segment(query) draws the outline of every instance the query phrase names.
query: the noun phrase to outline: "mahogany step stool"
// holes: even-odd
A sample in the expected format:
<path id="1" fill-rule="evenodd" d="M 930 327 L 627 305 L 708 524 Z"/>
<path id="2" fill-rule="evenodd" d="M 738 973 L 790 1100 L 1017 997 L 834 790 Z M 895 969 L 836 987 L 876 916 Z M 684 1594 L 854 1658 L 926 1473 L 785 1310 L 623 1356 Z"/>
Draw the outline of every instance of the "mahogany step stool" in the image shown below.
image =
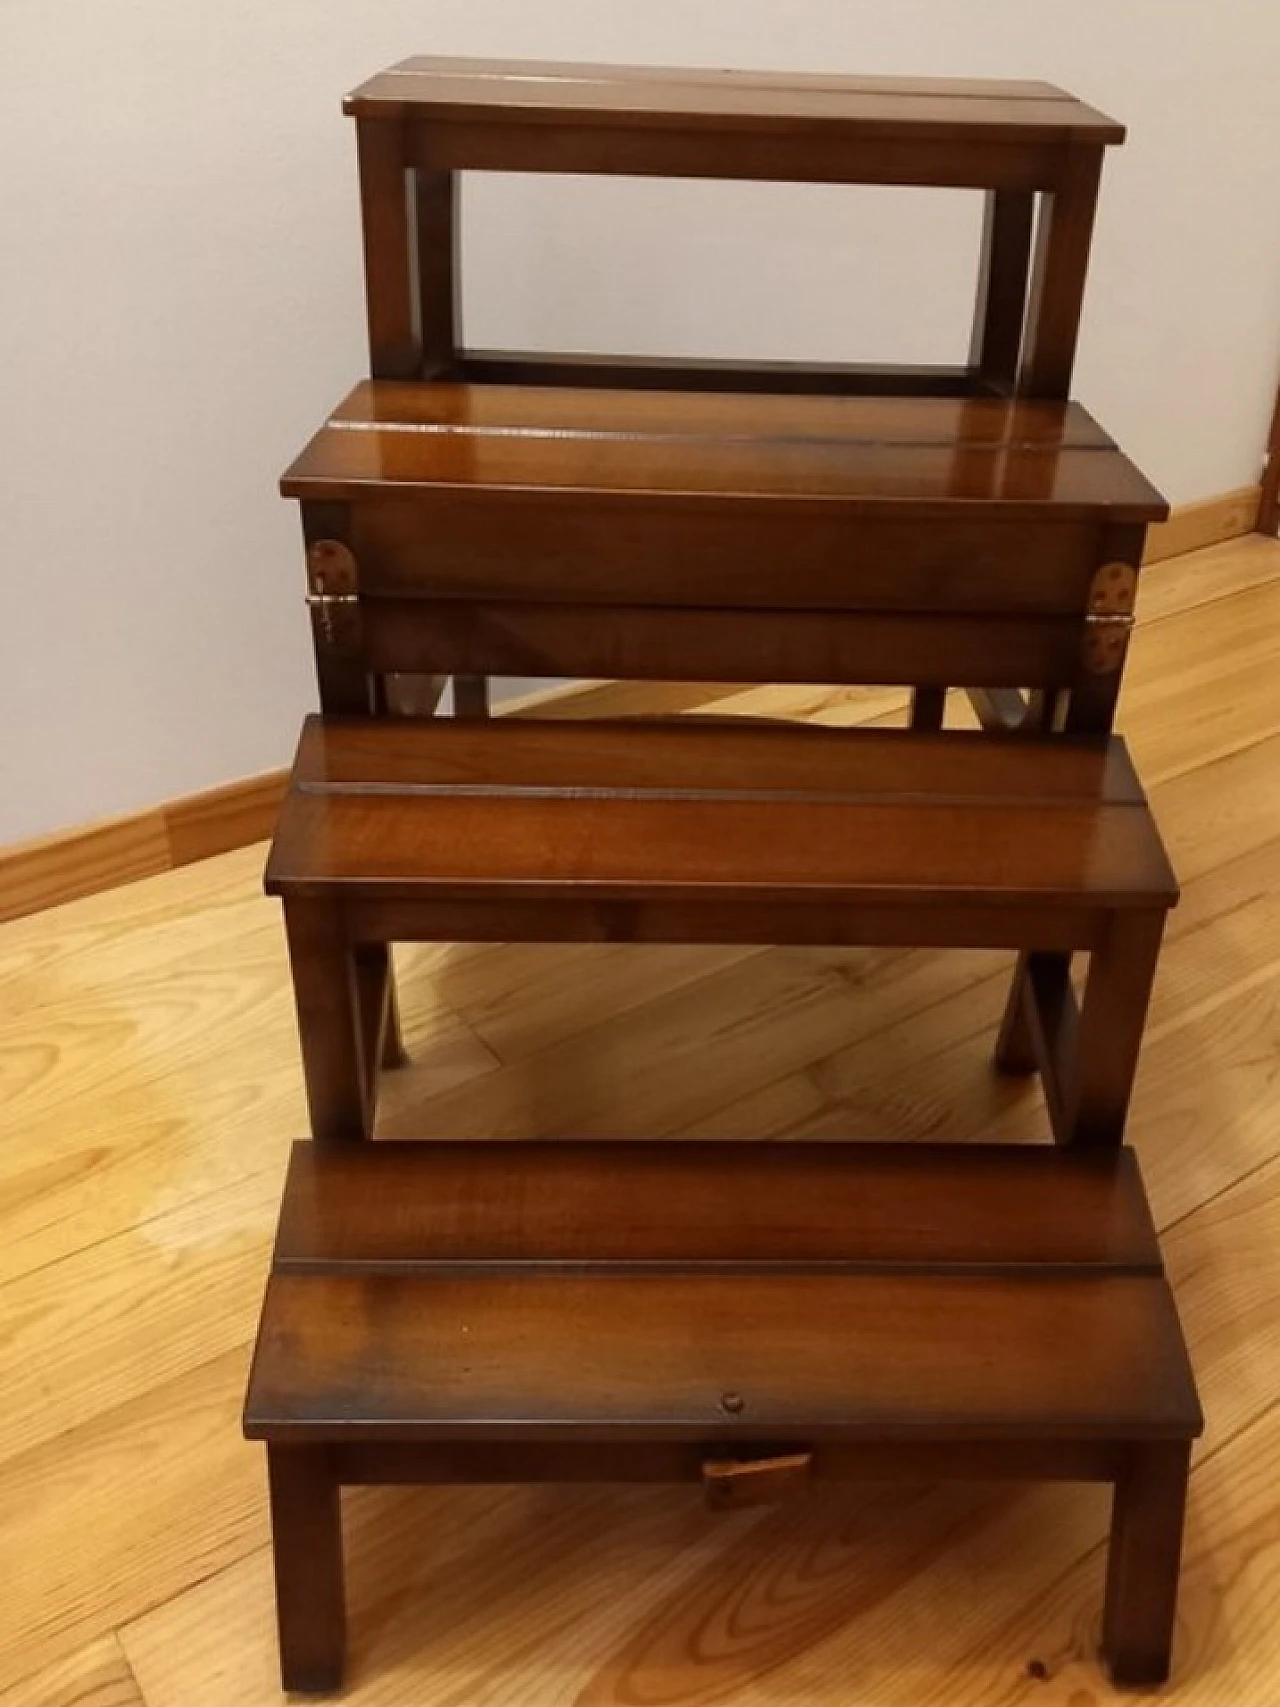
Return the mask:
<path id="1" fill-rule="evenodd" d="M 571 941 L 950 946 L 1022 949 L 1028 957 L 1013 994 L 997 1061 L 1012 1072 L 1040 1068 L 1055 1134 L 1061 1142 L 1120 1143 L 1166 913 L 1178 888 L 1141 788 L 1119 738 L 1059 738 L 1041 743 L 1007 736 L 734 723 L 330 719 L 308 718 L 267 866 L 266 889 L 283 899 L 312 1129 L 318 1140 L 358 1139 L 371 1133 L 388 998 L 387 944 L 414 941 Z M 1064 956 L 1077 949 L 1092 957 L 1078 1013 Z"/>
<path id="2" fill-rule="evenodd" d="M 303 1143 L 294 1147 L 247 1401 L 245 1434 L 267 1443 L 284 1687 L 328 1691 L 342 1682 L 346 1633 L 338 1488 L 357 1483 L 704 1481 L 713 1505 L 756 1503 L 825 1479 L 1056 1479 L 1113 1482 L 1115 1491 L 1102 1643 L 1113 1677 L 1123 1683 L 1157 1683 L 1168 1673 L 1190 1445 L 1203 1426 L 1190 1369 L 1132 1152 L 1062 1152 L 1045 1147 L 716 1143 L 378 1144 L 340 1148 Z"/>

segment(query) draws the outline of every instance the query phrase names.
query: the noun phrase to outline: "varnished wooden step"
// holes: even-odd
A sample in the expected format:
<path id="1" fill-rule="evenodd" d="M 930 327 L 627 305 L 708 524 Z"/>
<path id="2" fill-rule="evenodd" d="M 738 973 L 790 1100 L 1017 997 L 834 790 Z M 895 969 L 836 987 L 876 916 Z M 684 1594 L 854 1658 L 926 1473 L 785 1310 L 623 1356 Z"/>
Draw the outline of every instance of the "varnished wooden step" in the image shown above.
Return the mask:
<path id="1" fill-rule="evenodd" d="M 1187 1438 L 1196 1428 L 1191 1383 L 1168 1287 L 1159 1279 L 826 1274 L 407 1277 L 352 1273 L 339 1268 L 324 1274 L 277 1274 L 269 1284 L 246 1427 L 251 1438 L 564 1441 L 573 1439 L 802 1440 Z"/>
<path id="2" fill-rule="evenodd" d="M 291 1168 L 245 1424 L 254 1437 L 389 1440 L 737 1439 L 1050 1438 L 1184 1438 L 1197 1427 L 1194 1392 L 1133 1157 L 1076 1157 L 1044 1150 L 728 1145 L 373 1146 L 336 1155 L 300 1145 Z"/>
<path id="3" fill-rule="evenodd" d="M 295 1147 L 247 1399 L 245 1433 L 268 1444 L 283 1670 L 289 1688 L 331 1689 L 342 1674 L 343 1597 L 338 1486 L 350 1482 L 702 1479 L 715 1508 L 791 1496 L 815 1478 L 1062 1477 L 1115 1482 L 1117 1493 L 1103 1642 L 1117 1678 L 1152 1682 L 1167 1671 L 1189 1446 L 1202 1424 L 1185 1350 L 1132 1154 L 1069 1154 L 1038 1148 L 788 1144 L 370 1144 L 349 1148 Z"/>
<path id="4" fill-rule="evenodd" d="M 943 137 L 952 143 L 985 139 L 1113 144 L 1124 140 L 1123 126 L 1051 84 L 1027 81 L 889 77 L 492 60 L 427 55 L 410 57 L 362 84 L 346 98 L 346 110 L 353 115 L 404 118 L 419 114 L 445 120 L 604 129 L 632 128 L 673 129 L 691 123 L 710 133 L 832 131 L 852 141 L 914 135 Z"/>
<path id="5" fill-rule="evenodd" d="M 267 891 L 287 895 L 340 889 L 351 896 L 527 902 L 531 899 L 875 904 L 886 907 L 955 900 L 997 909 L 1022 905 L 1075 909 L 1171 906 L 1177 885 L 1122 741 L 1022 743 L 977 734 L 679 726 L 419 723 L 308 718 L 267 870 Z"/>
<path id="6" fill-rule="evenodd" d="M 453 1143 L 436 1141 L 327 1148 L 300 1141 L 291 1156 L 274 1256 L 274 1271 L 401 1276 L 516 1272 L 735 1273 L 926 1271 L 1153 1276 L 1163 1269 L 1133 1152 L 1070 1155 L 1060 1150 L 998 1145 L 942 1145 L 686 1142 Z"/>
<path id="7" fill-rule="evenodd" d="M 743 515 L 833 505 L 843 515 L 890 520 L 910 500 L 914 520 L 959 519 L 966 506 L 991 505 L 1007 521 L 1156 521 L 1168 512 L 1163 498 L 1079 405 L 1000 400 L 772 397 L 365 381 L 347 396 L 281 479 L 285 496 L 310 500 L 424 500 L 435 494 L 575 495 L 578 506 L 639 494 L 647 511 L 733 508 Z"/>

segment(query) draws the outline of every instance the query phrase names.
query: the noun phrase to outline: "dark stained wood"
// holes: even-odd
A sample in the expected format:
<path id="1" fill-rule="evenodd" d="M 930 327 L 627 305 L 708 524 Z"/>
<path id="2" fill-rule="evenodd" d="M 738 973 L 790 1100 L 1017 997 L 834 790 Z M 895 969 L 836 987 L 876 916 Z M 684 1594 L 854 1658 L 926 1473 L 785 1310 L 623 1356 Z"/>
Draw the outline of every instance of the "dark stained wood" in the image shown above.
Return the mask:
<path id="1" fill-rule="evenodd" d="M 351 505 L 350 536 L 367 596 L 415 599 L 750 608 L 890 610 L 933 613 L 1080 615 L 1097 558 L 1098 528 L 1086 522 L 1010 518 L 994 524 L 957 507 L 930 522 L 891 515 L 851 518 L 816 505 L 651 503 L 641 494 L 477 494 L 433 491 L 409 497 L 374 497 Z"/>
<path id="2" fill-rule="evenodd" d="M 1167 1284 L 1147 1278 L 1076 1279 L 877 1275 L 699 1276 L 402 1278 L 336 1272 L 274 1275 L 268 1288 L 246 1418 L 249 1438 L 298 1439 L 598 1439 L 790 1440 L 928 1438 L 1187 1438 L 1198 1426 L 1194 1391 Z M 1063 1344 L 1089 1348 L 1088 1357 L 1063 1357 Z M 741 1411 L 724 1407 L 726 1393 L 743 1396 Z"/>
<path id="3" fill-rule="evenodd" d="M 412 256 L 403 147 L 399 127 L 382 122 L 359 121 L 357 135 L 371 372 L 378 378 L 405 378 L 422 371 L 422 341 L 415 326 L 411 285 Z"/>
<path id="4" fill-rule="evenodd" d="M 404 1442 L 341 1441 L 330 1444 L 331 1460 L 342 1485 L 368 1485 L 537 1482 L 592 1483 L 697 1482 L 702 1478 L 706 1452 L 698 1442 L 504 1442 L 432 1441 L 428 1447 Z M 819 1442 L 809 1449 L 811 1480 L 931 1483 L 941 1479 L 1000 1482 L 1015 1480 L 1114 1482 L 1130 1459 L 1124 1444 L 1093 1439 L 1009 1440 L 994 1450 L 988 1441 L 901 1440 L 889 1442 Z"/>
<path id="5" fill-rule="evenodd" d="M 1203 1425 L 1133 1154 L 1119 1147 L 1173 874 L 1113 720 L 1145 528 L 1165 502 L 1069 395 L 1102 156 L 1121 128 L 1053 87 L 421 60 L 376 77 L 346 103 L 357 119 L 372 371 L 290 468 L 282 489 L 301 500 L 322 705 L 358 718 L 308 723 L 268 867 L 268 889 L 283 896 L 314 1142 L 294 1148 L 246 1408 L 245 1433 L 268 1442 L 283 1677 L 287 1689 L 338 1685 L 344 1648 L 339 1486 L 344 1482 L 701 1479 L 718 1507 L 779 1497 L 816 1478 L 1049 1475 L 1117 1485 L 1103 1643 L 1118 1682 L 1154 1682 L 1167 1672 L 1190 1441 Z M 956 944 L 1020 951 L 996 1065 L 1040 1072 L 1058 1149 L 988 1146 L 370 1144 L 380 1068 L 402 1060 L 389 944 L 405 940 Z M 988 192 L 972 347 L 964 366 L 903 370 L 468 352 L 460 328 L 459 172 L 591 172 L 970 187 Z M 490 674 L 901 683 L 913 689 L 910 731 L 486 722 Z M 968 689 L 990 734 L 941 733 L 948 686 Z M 382 714 L 430 707 L 445 675 L 461 721 L 447 727 Z M 1081 1002 L 1069 979 L 1072 952 L 1091 954 Z"/>
<path id="6" fill-rule="evenodd" d="M 657 680 L 823 683 L 1031 685 L 1050 687 L 1073 682 L 1081 673 L 1083 620 L 1069 617 L 948 615 L 610 605 L 588 605 L 371 599 L 364 605 L 365 668 L 376 671 Z"/>
<path id="7" fill-rule="evenodd" d="M 456 173 L 414 173 L 413 186 L 413 260 L 421 349 L 421 369 L 426 374 L 451 370 L 461 337 L 461 297 L 459 213 L 459 188 Z"/>
<path id="8" fill-rule="evenodd" d="M 1103 1652 L 1115 1683 L 1132 1687 L 1164 1683 L 1169 1673 L 1189 1468 L 1189 1443 L 1174 1441 L 1134 1447 L 1115 1489 L 1103 1625 Z"/>
<path id="9" fill-rule="evenodd" d="M 354 950 L 332 909 L 285 909 L 285 923 L 312 1133 L 319 1139 L 360 1138 L 371 1125 L 373 1087 L 367 1001 L 362 1001 Z"/>
<path id="10" fill-rule="evenodd" d="M 1093 215 L 1080 196 L 1105 147 L 1123 141 L 1122 126 L 1051 85 L 419 58 L 402 62 L 358 88 L 344 104 L 363 130 L 382 129 L 384 151 L 419 179 L 440 186 L 465 170 L 631 174 L 722 179 L 945 186 L 984 190 L 992 197 L 976 311 L 974 353 L 967 368 L 934 375 L 877 376 L 873 386 L 976 393 L 1009 390 L 1019 366 L 1031 202 L 1037 191 L 1053 201 L 1055 231 L 1042 310 L 1031 322 L 1034 348 L 1024 370 L 1024 388 L 1033 394 L 1066 394 L 1083 278 L 1077 266 Z M 557 372 L 576 384 L 574 358 L 486 357 L 446 364 L 428 347 L 423 371 L 540 384 Z M 387 292 L 401 267 L 389 247 L 382 277 L 370 272 L 371 321 L 390 313 Z M 866 389 L 866 375 L 816 375 L 818 388 Z M 652 384 L 640 367 L 612 362 L 619 384 Z M 799 372 L 763 380 L 808 389 L 816 380 Z M 386 343 L 378 347 L 375 372 L 406 374 L 409 368 L 385 366 Z M 411 288 L 400 275 L 400 320 L 406 319 Z M 682 383 L 718 383 L 703 363 L 700 375 Z"/>
<path id="11" fill-rule="evenodd" d="M 514 900 L 432 900 L 408 893 L 378 891 L 371 895 L 350 895 L 342 909 L 352 939 L 410 942 L 577 942 L 793 945 L 833 947 L 952 947 L 1021 950 L 1030 941 L 1056 951 L 1093 950 L 1106 930 L 1104 911 L 1066 909 L 1049 903 L 1011 907 L 974 898 L 941 906 L 922 897 L 901 898 L 890 908 L 880 900 L 829 902 L 806 900 L 699 899 L 593 900 L 536 895 Z M 287 901 L 285 908 L 311 906 L 315 901 L 298 898 Z"/>
<path id="12" fill-rule="evenodd" d="M 339 1493 L 326 1446 L 308 1443 L 282 1444 L 271 1442 L 267 1449 L 278 1625 L 283 1689 L 305 1692 L 326 1692 L 340 1686 L 344 1667 L 346 1620 Z"/>
<path id="13" fill-rule="evenodd" d="M 482 79 L 501 87 L 511 81 L 533 78 L 555 85 L 561 82 L 611 83 L 621 93 L 630 87 L 679 83 L 682 88 L 748 88 L 785 95 L 792 91 L 823 93 L 866 93 L 1070 101 L 1075 99 L 1056 86 L 1040 80 L 932 78 L 761 70 L 740 70 L 697 66 L 659 67 L 599 62 L 508 60 L 469 56 L 410 55 L 381 74 L 418 77 L 443 74 Z M 349 99 L 359 100 L 360 88 Z"/>
<path id="14" fill-rule="evenodd" d="M 454 1143 L 438 1140 L 335 1149 L 299 1142 L 292 1151 L 274 1257 L 275 1272 L 316 1272 L 335 1263 L 352 1272 L 412 1275 L 502 1270 L 789 1272 L 920 1268 L 1159 1275 L 1162 1264 L 1132 1151 L 1071 1153 L 1037 1147 L 786 1143 Z"/>
<path id="15" fill-rule="evenodd" d="M 1021 448 L 1116 450 L 1115 442 L 1079 403 L 1011 399 L 769 394 L 733 395 L 676 389 L 668 397 L 628 388 L 531 388 L 525 385 L 362 381 L 330 412 L 330 425 L 403 426 L 422 433 L 519 434 L 555 439 L 580 437 L 586 447 L 600 436 L 638 443 L 666 440 L 737 443 L 744 440 L 805 446 L 817 442 Z"/>
<path id="16" fill-rule="evenodd" d="M 460 381 L 476 384 L 713 392 L 749 392 L 761 394 L 969 397 L 985 390 L 981 376 L 970 366 L 938 364 L 806 364 L 795 362 L 602 355 L 574 352 L 529 352 L 466 348 L 454 365 L 453 376 Z"/>
<path id="17" fill-rule="evenodd" d="M 983 384 L 1007 396 L 1016 389 L 1029 272 L 1034 213 L 1034 197 L 1026 193 L 991 191 L 987 192 L 980 258 L 980 267 L 970 359 Z"/>
<path id="18" fill-rule="evenodd" d="M 304 723 L 295 763 L 295 783 L 306 790 L 380 792 L 387 787 L 422 793 L 431 791 L 544 794 L 705 798 L 712 792 L 781 803 L 818 796 L 867 801 L 925 796 L 954 801 L 998 801 L 1018 795 L 1028 804 L 1144 804 L 1145 795 L 1123 742 L 1089 737 L 1063 739 L 1039 748 L 1032 759 L 1017 742 L 988 740 L 968 730 L 918 741 L 895 729 L 864 728 L 856 732 L 824 726 L 727 719 L 511 720 L 498 730 L 443 722 L 430 726 L 310 717 Z"/>
<path id="19" fill-rule="evenodd" d="M 1118 1484 L 1104 1639 L 1116 1677 L 1139 1681 L 1167 1664 L 1189 1443 L 1203 1427 L 1195 1388 L 1133 1156 L 983 1146 L 396 1144 L 342 1152 L 295 1146 L 245 1411 L 245 1434 L 267 1441 L 282 1494 L 277 1546 L 284 1679 L 333 1678 L 341 1662 L 341 1618 L 319 1623 L 341 1577 L 334 1483 L 547 1480 L 703 1480 L 724 1507 L 792 1491 L 810 1479 L 1069 1476 Z M 288 1502 L 287 1470 L 296 1496 L 310 1477 L 310 1532 Z"/>
<path id="20" fill-rule="evenodd" d="M 402 494 L 420 489 L 599 493 L 640 492 L 656 506 L 665 495 L 730 499 L 739 507 L 751 499 L 840 501 L 858 514 L 908 500 L 922 505 L 989 501 L 1005 515 L 1143 522 L 1164 518 L 1168 506 L 1114 445 L 1096 443 L 1096 425 L 1075 411 L 1042 415 L 1000 400 L 765 397 L 641 392 L 501 390 L 496 407 L 484 388 L 447 385 L 412 389 L 363 385 L 348 397 L 282 478 L 284 495 L 315 501 Z"/>
<path id="21" fill-rule="evenodd" d="M 1079 908 L 1168 906 L 1177 887 L 1150 815 L 1141 803 L 1090 798 L 1061 799 L 1050 812 L 1035 786 L 1041 753 L 1026 743 L 1011 743 L 994 757 L 1002 777 L 1025 776 L 1024 788 L 961 790 L 939 745 L 931 782 L 920 764 L 904 790 L 895 763 L 904 737 L 862 744 L 858 731 L 844 732 L 842 771 L 832 762 L 823 788 L 816 772 L 809 790 L 760 788 L 751 763 L 776 733 L 767 729 L 697 728 L 701 751 L 720 747 L 721 777 L 737 769 L 741 786 L 679 790 L 630 781 L 631 750 L 645 746 L 644 731 L 614 730 L 614 781 L 595 788 L 524 784 L 504 725 L 477 725 L 467 732 L 475 742 L 489 735 L 496 768 L 489 783 L 472 790 L 430 783 L 440 739 L 431 725 L 393 726 L 403 757 L 406 734 L 419 739 L 427 768 L 420 782 L 337 786 L 300 782 L 287 797 L 268 866 L 267 889 L 275 894 L 340 892 L 346 896 L 473 900 L 767 900 L 901 905 L 922 899 Z M 573 753 L 581 724 L 545 725 L 543 752 Z M 969 762 L 979 773 L 990 749 L 983 739 L 968 745 Z M 309 742 L 328 739 L 324 723 L 310 722 Z M 356 730 L 364 752 L 381 731 Z"/>
<path id="22" fill-rule="evenodd" d="M 683 128 L 691 123 L 722 133 L 738 128 L 785 135 L 807 127 L 850 141 L 934 133 L 954 143 L 983 140 L 1117 143 L 1123 140 L 1123 128 L 1054 86 L 953 81 L 629 67 L 583 66 L 533 62 L 488 62 L 418 56 L 376 76 L 346 97 L 345 110 L 353 115 L 426 116 L 434 120 L 513 121 L 559 127 Z"/>
<path id="23" fill-rule="evenodd" d="M 685 1438 L 704 1442 L 1003 1438 L 1188 1439 L 1200 1429 L 1198 1405 L 1168 1286 L 1156 1277 L 893 1272 L 760 1274 L 671 1273 L 369 1274 L 336 1262 L 319 1272 L 276 1272 L 269 1285 L 246 1413 L 249 1437 L 279 1440 L 525 1440 Z M 1089 1347 L 1088 1357 L 1063 1357 L 1062 1345 Z"/>
<path id="24" fill-rule="evenodd" d="M 1030 974 L 1032 956 L 1025 951 L 1020 954 L 1010 986 L 993 1053 L 993 1064 L 998 1072 L 1008 1076 L 1025 1077 L 1039 1070 L 1036 1041 L 1032 1034 L 1033 1011 L 1027 985 Z"/>
<path id="25" fill-rule="evenodd" d="M 1037 233 L 1020 389 L 1033 397 L 1065 397 L 1069 395 L 1078 337 L 1102 165 L 1102 148 L 1072 150 L 1062 182 L 1043 201 Z"/>
<path id="26" fill-rule="evenodd" d="M 910 726 L 913 730 L 938 732 L 943 728 L 946 703 L 946 691 L 943 686 L 931 687 L 918 687 L 913 690 L 910 711 Z"/>
<path id="27" fill-rule="evenodd" d="M 490 714 L 488 683 L 484 676 L 468 675 L 458 675 L 453 680 L 454 712 L 456 717 L 466 720 L 486 719 Z"/>
<path id="28" fill-rule="evenodd" d="M 1078 1045 L 1074 1052 L 1075 1072 L 1070 1082 L 1069 1115 L 1058 1140 L 1086 1144 L 1114 1145 L 1121 1142 L 1164 926 L 1164 915 L 1158 912 L 1130 919 L 1112 918 L 1107 937 L 1092 956 L 1080 1011 Z"/>

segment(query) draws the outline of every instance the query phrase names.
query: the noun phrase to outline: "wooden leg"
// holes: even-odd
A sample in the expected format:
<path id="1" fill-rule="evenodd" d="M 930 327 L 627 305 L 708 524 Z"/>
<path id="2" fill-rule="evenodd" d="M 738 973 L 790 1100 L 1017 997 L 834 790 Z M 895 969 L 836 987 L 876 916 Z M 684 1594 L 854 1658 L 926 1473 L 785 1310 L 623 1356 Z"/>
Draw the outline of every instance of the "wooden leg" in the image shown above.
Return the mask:
<path id="1" fill-rule="evenodd" d="M 317 901 L 286 901 L 284 911 L 298 1021 L 299 1038 L 313 1138 L 322 1141 L 358 1140 L 371 1135 L 372 1117 L 368 1076 L 365 1069 L 360 1000 L 355 955 L 345 938 L 338 907 Z"/>
<path id="2" fill-rule="evenodd" d="M 994 1065 L 1000 1073 L 1010 1076 L 1028 1076 L 1036 1071 L 1037 1059 L 1029 1023 L 1028 1004 L 1031 998 L 1028 983 L 1030 955 L 1022 952 L 1018 959 L 1000 1026 L 994 1056 Z"/>
<path id="3" fill-rule="evenodd" d="M 484 719 L 490 715 L 488 678 L 483 676 L 456 676 L 452 678 L 453 692 L 453 706 L 455 716 L 465 719 Z"/>
<path id="4" fill-rule="evenodd" d="M 375 1061 L 382 1069 L 393 1069 L 407 1062 L 400 1031 L 393 960 L 387 944 L 360 944 L 355 953 L 364 1071 L 368 1076 Z M 369 1103 L 376 1106 L 376 1079 L 370 1078 L 367 1090 Z"/>
<path id="5" fill-rule="evenodd" d="M 326 1447 L 310 1445 L 288 1446 L 271 1443 L 267 1447 L 281 1673 L 284 1690 L 319 1693 L 335 1690 L 341 1686 L 345 1657 L 345 1604 L 339 1488 L 331 1473 Z"/>
<path id="6" fill-rule="evenodd" d="M 1034 194 L 1027 191 L 990 191 L 987 195 L 970 361 L 986 387 L 1008 396 L 1014 390 L 1017 381 L 1034 221 Z"/>
<path id="7" fill-rule="evenodd" d="M 371 374 L 376 378 L 418 378 L 422 369 L 422 338 L 415 324 L 409 210 L 400 127 L 377 119 L 360 118 L 356 124 Z"/>
<path id="8" fill-rule="evenodd" d="M 1185 1442 L 1154 1442 L 1135 1448 L 1128 1468 L 1116 1485 L 1108 1561 L 1102 1649 L 1115 1683 L 1130 1685 L 1160 1684 L 1168 1677 L 1177 1597 L 1190 1448 Z"/>
<path id="9" fill-rule="evenodd" d="M 399 1007 L 393 954 L 389 947 L 384 949 L 387 960 L 386 983 L 386 1014 L 381 1063 L 383 1070 L 393 1070 L 409 1064 L 409 1057 L 404 1044 Z"/>
<path id="10" fill-rule="evenodd" d="M 1114 1146 L 1121 1143 L 1165 923 L 1165 911 L 1125 911 L 1113 914 L 1103 943 L 1092 952 L 1079 1020 L 1072 1086 L 1066 1088 L 1071 1110 L 1067 1141 L 1073 1144 Z"/>
<path id="11" fill-rule="evenodd" d="M 946 694 L 945 688 L 931 687 L 918 687 L 912 690 L 910 725 L 911 729 L 937 731 L 943 728 Z"/>
<path id="12" fill-rule="evenodd" d="M 1051 193 L 1044 194 L 1036 235 L 1025 330 L 1019 388 L 1024 395 L 1044 398 L 1069 397 L 1102 163 L 1103 148 L 1091 145 L 1070 149 L 1063 172 Z"/>

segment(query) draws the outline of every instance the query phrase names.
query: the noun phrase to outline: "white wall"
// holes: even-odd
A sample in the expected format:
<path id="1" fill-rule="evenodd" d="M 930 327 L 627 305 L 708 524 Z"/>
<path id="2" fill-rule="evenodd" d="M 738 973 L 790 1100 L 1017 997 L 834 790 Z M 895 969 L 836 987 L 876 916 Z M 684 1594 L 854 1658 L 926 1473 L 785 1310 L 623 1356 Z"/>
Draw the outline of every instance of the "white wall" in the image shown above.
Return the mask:
<path id="1" fill-rule="evenodd" d="M 1129 123 L 1132 141 L 1109 161 L 1077 390 L 1177 502 L 1254 480 L 1280 357 L 1280 221 L 1273 170 L 1280 151 L 1280 11 L 1271 0 L 1080 0 L 1057 6 L 1018 0 L 364 0 L 110 0 L 0 0 L 0 649 L 0 842 L 129 809 L 283 763 L 312 695 L 295 518 L 273 490 L 276 473 L 364 365 L 352 135 L 338 108 L 342 91 L 382 64 L 418 51 L 873 72 L 1033 77 L 1059 82 Z M 948 359 L 962 345 L 976 209 L 971 197 L 766 187 L 500 180 L 468 189 L 469 335 L 475 340 L 680 351 Z"/>

